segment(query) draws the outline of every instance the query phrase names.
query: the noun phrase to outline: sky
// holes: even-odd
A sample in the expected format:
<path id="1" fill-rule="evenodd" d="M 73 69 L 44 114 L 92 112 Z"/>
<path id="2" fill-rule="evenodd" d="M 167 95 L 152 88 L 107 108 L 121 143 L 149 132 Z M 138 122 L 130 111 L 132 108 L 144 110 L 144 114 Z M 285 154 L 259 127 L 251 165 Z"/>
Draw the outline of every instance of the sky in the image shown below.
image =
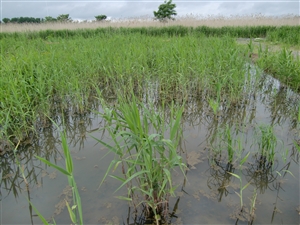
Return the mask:
<path id="1" fill-rule="evenodd" d="M 61 14 L 68 14 L 74 20 L 94 20 L 95 16 L 104 14 L 111 19 L 135 18 L 144 17 L 153 17 L 153 11 L 157 10 L 160 4 L 164 2 L 163 0 L 155 0 L 151 1 L 147 0 L 133 0 L 129 1 L 123 0 L 53 0 L 35 0 L 31 1 L 19 0 L 1 0 L 0 10 L 1 18 L 26 17 L 44 18 L 47 16 L 51 16 L 55 18 Z M 191 14 L 195 16 L 205 17 L 218 16 L 240 16 L 261 14 L 265 16 L 282 16 L 290 14 L 299 16 L 300 10 L 300 5 L 299 0 L 227 0 L 223 1 L 217 0 L 172 0 L 176 5 L 175 9 L 178 15 L 179 16 L 183 17 Z"/>

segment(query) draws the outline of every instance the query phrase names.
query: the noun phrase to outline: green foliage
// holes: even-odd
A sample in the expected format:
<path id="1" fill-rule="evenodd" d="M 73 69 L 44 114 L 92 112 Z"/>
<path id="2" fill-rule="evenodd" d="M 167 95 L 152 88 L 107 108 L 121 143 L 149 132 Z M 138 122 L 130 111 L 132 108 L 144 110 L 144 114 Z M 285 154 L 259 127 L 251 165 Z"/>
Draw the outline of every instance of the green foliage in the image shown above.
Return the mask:
<path id="1" fill-rule="evenodd" d="M 268 41 L 279 43 L 285 43 L 289 45 L 299 46 L 300 44 L 300 26 L 281 26 L 268 32 L 266 37 Z"/>
<path id="2" fill-rule="evenodd" d="M 164 37 L 181 36 L 179 37 L 187 36 L 191 36 L 200 37 L 204 36 L 209 37 L 231 37 L 235 38 L 239 37 L 246 38 L 257 38 L 266 37 L 270 33 L 277 29 L 275 26 L 236 27 L 223 27 L 219 28 L 204 26 L 195 27 L 177 26 L 166 26 L 162 27 L 149 27 L 123 28 L 125 27 L 118 28 L 108 27 L 106 28 L 88 29 L 68 30 L 69 36 L 84 37 L 92 37 L 96 35 L 102 36 L 103 35 L 114 35 L 118 34 L 120 35 L 137 34 L 141 34 L 147 36 Z M 35 39 L 41 38 L 43 39 L 48 36 L 45 36 L 45 31 L 40 31 L 36 32 L 28 32 L 10 33 L 0 32 L 0 39 L 6 37 L 13 37 Z M 299 27 L 289 27 L 291 28 L 285 31 L 287 32 L 286 36 L 293 36 L 296 31 L 297 34 Z M 49 30 L 46 32 L 54 38 L 58 38 L 61 37 L 58 30 Z M 287 44 L 288 40 L 286 39 L 281 39 L 277 36 L 274 37 L 277 42 L 278 42 Z M 49 17 L 45 17 L 45 22 L 51 22 L 56 21 L 56 18 Z"/>
<path id="3" fill-rule="evenodd" d="M 237 98 L 239 92 L 243 92 L 244 88 L 245 77 L 240 75 L 248 72 L 244 66 L 245 61 L 241 55 L 245 55 L 232 38 L 198 38 L 192 35 L 180 37 L 150 36 L 134 33 L 125 34 L 126 31 L 101 29 L 102 33 L 96 30 L 77 32 L 67 30 L 53 31 L 47 30 L 40 33 L 46 41 L 40 38 L 36 38 L 36 33 L 26 34 L 32 37 L 29 41 L 27 36 L 7 37 L 1 40 L 1 47 L 4 54 L 0 55 L 2 63 L 0 78 L 0 120 L 3 126 L 1 131 L 6 134 L 18 136 L 33 130 L 36 125 L 37 118 L 43 117 L 44 114 L 51 115 L 59 105 L 59 111 L 71 107 L 79 113 L 85 109 L 88 99 L 94 92 L 94 85 L 103 88 L 103 92 L 114 96 L 118 90 L 127 93 L 134 89 L 139 96 L 145 94 L 145 84 L 150 84 L 158 81 L 159 100 L 164 101 L 180 98 L 184 99 L 189 93 L 195 95 L 205 89 L 215 94 L 217 82 L 221 84 L 220 94 L 221 98 Z"/>
<path id="4" fill-rule="evenodd" d="M 168 0 L 170 1 L 164 1 L 164 4 L 161 4 L 158 9 L 158 11 L 154 11 L 153 14 L 154 12 L 155 19 L 157 19 L 162 22 L 167 22 L 167 20 L 174 20 L 173 16 L 177 15 L 176 10 L 175 12 L 176 4 L 172 4 L 172 0 Z"/>
<path id="5" fill-rule="evenodd" d="M 57 19 L 50 16 L 46 16 L 44 22 L 53 22 L 57 21 Z"/>
<path id="6" fill-rule="evenodd" d="M 69 22 L 73 20 L 69 17 L 69 14 L 62 14 L 60 15 L 55 19 L 59 22 Z"/>
<path id="7" fill-rule="evenodd" d="M 262 68 L 267 72 L 272 74 L 276 78 L 286 85 L 287 85 L 296 91 L 300 91 L 300 57 L 293 54 L 293 52 L 285 48 L 280 51 L 273 52 L 269 50 L 267 46 L 265 49 L 260 48 L 258 53 L 259 57 L 257 61 L 257 65 Z"/>
<path id="8" fill-rule="evenodd" d="M 182 161 L 181 157 L 177 152 L 179 141 L 182 135 L 180 124 L 183 107 L 176 109 L 172 104 L 170 107 L 170 117 L 167 123 L 163 114 L 156 112 L 154 106 L 150 104 L 150 109 L 146 108 L 142 103 L 137 102 L 134 96 L 129 100 L 122 98 L 118 98 L 120 105 L 115 109 L 111 109 L 105 108 L 103 116 L 107 123 L 105 128 L 110 134 L 113 144 L 111 145 L 100 140 L 96 139 L 105 146 L 118 157 L 112 161 L 100 185 L 101 185 L 113 168 L 114 171 L 117 167 L 121 167 L 124 178 L 113 175 L 110 176 L 122 182 L 118 190 L 126 185 L 128 192 L 127 197 L 119 196 L 119 198 L 131 201 L 136 205 L 143 203 L 147 205 L 156 218 L 163 216 L 162 213 L 168 203 L 170 195 L 174 196 L 175 187 L 172 181 L 172 173 L 176 168 L 180 169 L 184 176 L 185 165 Z M 165 137 L 169 131 L 169 139 Z"/>
<path id="9" fill-rule="evenodd" d="M 127 87 L 135 87 L 137 93 L 142 94 L 145 90 L 141 88 L 145 81 L 154 80 L 159 83 L 158 90 L 160 100 L 184 98 L 189 94 L 196 95 L 205 89 L 209 92 L 210 105 L 217 111 L 217 107 L 225 99 L 229 101 L 236 100 L 243 95 L 245 79 L 241 74 L 247 74 L 245 64 L 249 49 L 244 49 L 236 45 L 235 40 L 227 36 L 221 38 L 213 37 L 208 38 L 204 37 L 213 34 L 213 30 L 199 30 L 192 28 L 176 26 L 177 27 L 149 28 L 100 28 L 92 30 L 46 30 L 38 32 L 18 33 L 0 33 L 1 48 L 3 53 L 0 57 L 1 61 L 0 86 L 0 120 L 2 125 L 1 134 L 18 136 L 33 131 L 37 118 L 45 113 L 49 115 L 55 103 L 54 99 L 59 97 L 62 101 L 61 107 L 68 107 L 68 104 L 75 104 L 80 110 L 84 109 L 86 101 L 93 91 L 92 87 L 95 83 L 114 96 L 119 88 L 125 92 Z M 276 77 L 297 89 L 300 85 L 299 77 L 300 63 L 287 50 L 276 53 L 261 50 L 258 65 L 280 71 L 280 75 L 274 72 Z M 71 101 L 66 104 L 68 96 L 74 96 Z M 76 47 L 81 45 L 81 50 Z M 70 56 L 69 51 L 74 52 Z"/>
<path id="10" fill-rule="evenodd" d="M 106 19 L 108 17 L 105 15 L 97 15 L 99 16 L 95 16 L 97 22 L 98 21 L 102 21 Z"/>
<path id="11" fill-rule="evenodd" d="M 28 17 L 15 17 L 10 19 L 8 18 L 4 18 L 1 20 L 5 23 L 40 23 L 42 20 L 40 18 Z"/>
<path id="12" fill-rule="evenodd" d="M 8 18 L 4 18 L 1 20 L 5 23 L 9 23 L 10 21 L 10 19 Z"/>

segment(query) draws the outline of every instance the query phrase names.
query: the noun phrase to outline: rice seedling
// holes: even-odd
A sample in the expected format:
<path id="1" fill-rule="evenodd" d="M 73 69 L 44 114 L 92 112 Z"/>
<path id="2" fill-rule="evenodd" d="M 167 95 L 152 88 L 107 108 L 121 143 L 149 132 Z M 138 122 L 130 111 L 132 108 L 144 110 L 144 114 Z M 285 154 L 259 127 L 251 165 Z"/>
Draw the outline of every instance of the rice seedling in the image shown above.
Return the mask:
<path id="1" fill-rule="evenodd" d="M 122 183 L 116 191 L 120 190 L 123 186 L 127 186 L 127 196 L 118 196 L 118 198 L 132 202 L 137 209 L 140 205 L 145 205 L 147 210 L 146 217 L 151 219 L 153 215 L 157 225 L 168 217 L 168 208 L 169 196 L 174 196 L 174 192 L 176 188 L 173 183 L 172 178 L 172 174 L 176 168 L 179 168 L 183 175 L 186 167 L 177 151 L 178 146 L 181 134 L 180 122 L 183 108 L 177 109 L 172 104 L 170 108 L 170 117 L 166 128 L 166 118 L 158 113 L 154 111 L 153 105 L 148 109 L 142 104 L 136 101 L 134 95 L 130 100 L 126 100 L 119 97 L 119 104 L 115 110 L 106 108 L 102 115 L 108 124 L 105 127 L 111 137 L 113 145 L 104 142 L 101 140 L 95 139 L 105 146 L 118 157 L 112 161 L 107 170 L 105 175 L 100 184 L 100 187 L 112 169 L 114 170 L 120 166 L 124 177 L 109 175 Z M 166 138 L 166 132 L 169 132 L 169 139 Z"/>

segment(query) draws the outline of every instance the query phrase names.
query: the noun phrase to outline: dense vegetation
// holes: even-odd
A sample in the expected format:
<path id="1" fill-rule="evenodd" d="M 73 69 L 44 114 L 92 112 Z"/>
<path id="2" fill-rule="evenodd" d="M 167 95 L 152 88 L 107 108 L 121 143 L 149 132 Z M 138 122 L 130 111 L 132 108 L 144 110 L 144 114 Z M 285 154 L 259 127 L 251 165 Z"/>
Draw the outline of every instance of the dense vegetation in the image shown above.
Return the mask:
<path id="1" fill-rule="evenodd" d="M 299 46 L 299 27 L 274 27 L 270 26 L 252 27 L 225 27 L 221 28 L 201 27 L 196 28 L 177 26 L 176 27 L 148 28 L 100 28 L 92 30 L 49 30 L 36 32 L 12 33 L 0 33 L 1 49 L 1 74 L 0 109 L 1 138 L 13 134 L 21 139 L 29 131 L 35 131 L 38 127 L 35 121 L 43 115 L 52 115 L 51 111 L 66 109 L 73 105 L 72 109 L 80 113 L 86 110 L 85 104 L 95 91 L 95 86 L 102 89 L 108 95 L 115 95 L 117 90 L 133 87 L 139 94 L 150 80 L 158 82 L 161 100 L 184 98 L 189 95 L 194 95 L 206 89 L 208 94 L 220 100 L 218 95 L 236 102 L 244 90 L 245 75 L 249 72 L 245 66 L 253 50 L 252 46 L 245 47 L 237 45 L 233 37 L 245 37 L 249 38 L 264 37 L 272 41 Z M 300 86 L 299 73 L 299 57 L 294 58 L 288 50 L 283 50 L 278 53 L 274 53 L 261 49 L 257 63 L 264 69 L 275 74 L 286 84 L 298 91 Z"/>
<path id="2" fill-rule="evenodd" d="M 300 26 L 283 26 L 279 27 L 273 26 L 263 26 L 227 27 L 217 28 L 205 26 L 196 27 L 176 26 L 167 26 L 163 27 L 149 27 L 127 28 L 112 28 L 114 27 L 91 29 L 69 30 L 48 30 L 36 32 L 30 32 L 0 33 L 0 39 L 7 38 L 22 38 L 31 39 L 40 38 L 44 39 L 55 38 L 61 38 L 82 37 L 89 38 L 95 36 L 107 35 L 124 34 L 124 35 L 131 34 L 140 34 L 148 36 L 188 36 L 194 36 L 219 37 L 228 36 L 236 38 L 266 38 L 271 41 L 292 45 L 300 45 L 300 38 L 298 34 L 300 33 Z"/>
<path id="3" fill-rule="evenodd" d="M 253 129 L 255 141 L 247 154 L 243 156 L 243 132 L 239 133 L 237 126 L 243 127 L 249 124 L 242 119 L 233 124 L 224 118 L 231 115 L 225 108 L 231 108 L 246 116 L 241 106 L 247 104 L 256 94 L 253 87 L 258 87 L 262 70 L 267 71 L 280 80 L 282 89 L 287 86 L 296 91 L 300 91 L 300 58 L 289 49 L 290 45 L 299 48 L 299 26 L 291 27 L 274 27 L 270 26 L 213 28 L 209 27 L 166 27 L 159 28 L 100 28 L 92 30 L 50 30 L 34 32 L 0 34 L 1 53 L 0 98 L 0 152 L 9 139 L 16 145 L 14 154 L 25 138 L 44 128 L 58 115 L 83 115 L 90 110 L 90 103 L 94 101 L 102 105 L 101 117 L 105 120 L 104 130 L 111 135 L 112 144 L 96 139 L 118 156 L 111 163 L 101 183 L 109 174 L 112 167 L 122 166 L 122 177 L 110 175 L 121 182 L 119 189 L 126 185 L 128 191 L 127 195 L 118 198 L 131 201 L 136 205 L 147 204 L 149 216 L 153 215 L 158 225 L 162 215 L 167 217 L 169 197 L 174 195 L 175 187 L 172 182 L 172 171 L 178 168 L 185 174 L 186 165 L 192 166 L 193 162 L 184 163 L 177 150 L 183 134 L 181 128 L 181 117 L 185 116 L 185 104 L 193 105 L 195 100 L 203 102 L 212 109 L 212 113 L 205 113 L 215 125 L 215 130 L 209 135 L 208 141 L 212 152 L 208 159 L 216 163 L 220 163 L 221 154 L 227 153 L 225 174 L 229 182 L 231 176 L 240 180 L 239 196 L 240 200 L 240 213 L 245 212 L 249 214 L 248 221 L 254 221 L 255 203 L 257 193 L 255 189 L 252 199 L 252 207 L 248 213 L 245 207 L 242 191 L 251 183 L 243 185 L 241 171 L 250 154 L 256 151 L 254 156 L 259 169 L 254 173 L 265 174 L 271 169 L 275 161 L 276 148 L 278 141 L 271 125 L 256 125 Z M 65 134 L 61 134 L 66 163 L 66 170 L 54 165 L 42 158 L 38 158 L 68 176 L 69 183 L 73 190 L 73 202 L 76 207 L 78 219 L 66 202 L 73 223 L 82 223 L 81 201 L 74 178 L 72 158 L 68 148 Z M 256 44 L 251 41 L 246 45 L 239 45 L 236 41 L 236 37 L 253 38 L 265 37 L 269 42 L 280 43 L 283 47 L 278 51 L 270 50 L 266 45 Z M 117 103 L 112 108 L 106 99 L 115 99 Z M 277 111 L 287 106 L 275 104 Z M 169 113 L 169 117 L 163 115 L 165 110 Z M 240 167 L 240 174 L 233 173 Z M 300 121 L 300 109 L 296 123 Z M 259 67 L 252 67 L 253 62 Z M 258 73 L 251 72 L 255 68 Z M 282 156 L 287 157 L 287 151 Z"/>

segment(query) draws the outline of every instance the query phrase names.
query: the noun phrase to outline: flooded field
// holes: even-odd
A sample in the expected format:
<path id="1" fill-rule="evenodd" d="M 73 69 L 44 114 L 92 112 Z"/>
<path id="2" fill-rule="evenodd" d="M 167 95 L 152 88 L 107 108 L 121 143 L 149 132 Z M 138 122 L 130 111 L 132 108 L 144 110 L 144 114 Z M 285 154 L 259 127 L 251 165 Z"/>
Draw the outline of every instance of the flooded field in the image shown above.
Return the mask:
<path id="1" fill-rule="evenodd" d="M 262 73 L 259 81 L 244 85 L 252 87 L 236 102 L 223 99 L 219 102 L 209 101 L 205 92 L 196 96 L 190 96 L 186 101 L 181 124 L 183 132 L 179 152 L 187 166 L 186 178 L 178 171 L 173 171 L 173 182 L 178 186 L 175 192 L 176 196 L 170 198 L 168 211 L 169 215 L 167 223 L 172 224 L 298 224 L 300 211 L 299 196 L 299 164 L 300 126 L 298 115 L 300 116 L 300 96 L 270 76 Z M 72 198 L 72 192 L 68 186 L 67 178 L 52 168 L 46 166 L 33 156 L 39 155 L 62 167 L 64 163 L 59 130 L 50 123 L 39 130 L 39 135 L 18 148 L 17 154 L 27 180 L 27 186 L 11 151 L 1 155 L 1 224 L 39 224 L 40 220 L 28 202 L 28 198 L 46 219 L 54 218 L 57 224 L 71 224 L 65 201 Z M 65 129 L 74 164 L 74 172 L 82 203 L 84 224 L 148 224 L 141 210 L 135 215 L 133 205 L 114 197 L 118 195 L 126 195 L 126 186 L 114 193 L 121 183 L 108 176 L 100 188 L 98 187 L 115 155 L 107 155 L 108 149 L 93 138 L 94 137 L 110 143 L 110 139 L 106 130 L 98 130 L 105 126 L 105 120 L 96 112 L 104 112 L 99 102 L 91 102 L 90 111 L 79 114 L 65 113 L 65 117 L 53 118 L 59 127 Z M 146 89 L 144 94 L 158 106 L 156 84 L 150 89 Z M 258 71 L 251 66 L 251 75 Z M 117 176 L 121 171 L 117 170 L 112 173 Z M 115 99 L 111 99 L 110 103 L 113 107 Z"/>

